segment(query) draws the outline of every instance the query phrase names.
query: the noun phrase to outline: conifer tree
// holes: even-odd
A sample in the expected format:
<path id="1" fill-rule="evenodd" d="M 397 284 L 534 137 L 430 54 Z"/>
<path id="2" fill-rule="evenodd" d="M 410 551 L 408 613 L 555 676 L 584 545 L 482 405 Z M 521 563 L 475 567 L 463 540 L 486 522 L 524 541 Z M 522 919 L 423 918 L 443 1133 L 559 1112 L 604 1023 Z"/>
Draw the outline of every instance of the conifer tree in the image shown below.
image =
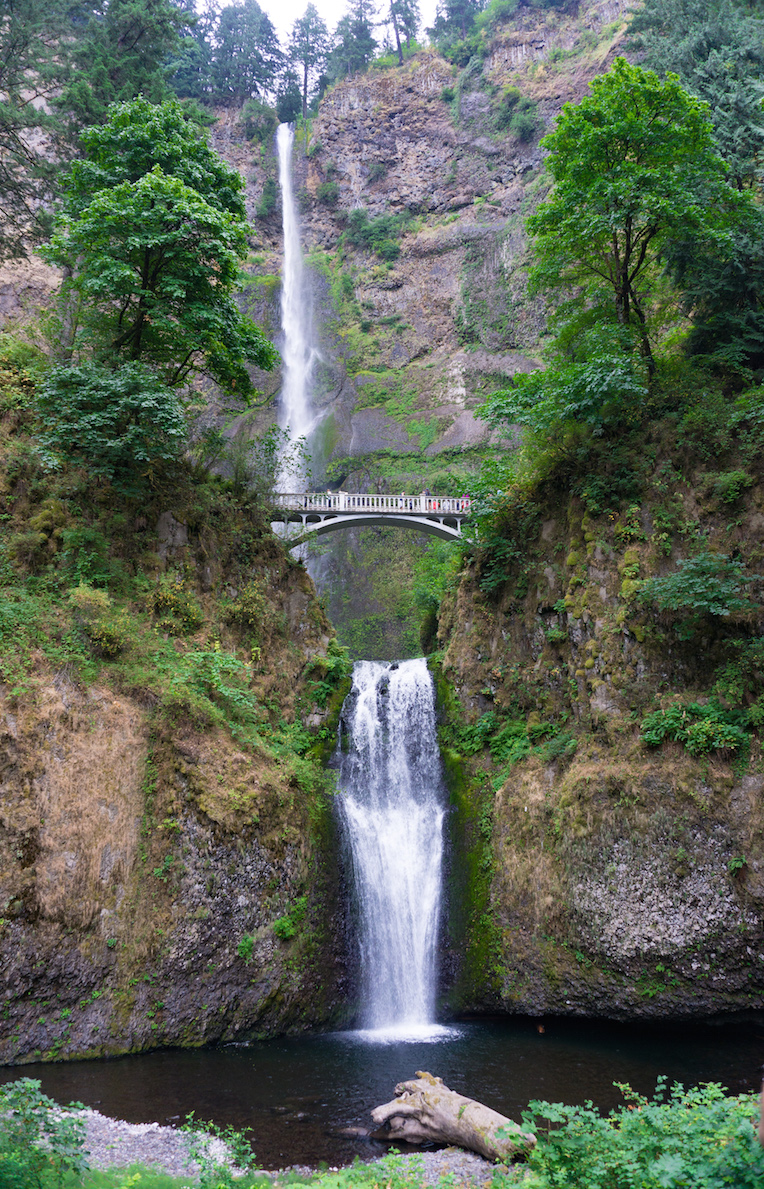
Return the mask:
<path id="1" fill-rule="evenodd" d="M 302 76 L 301 90 L 303 119 L 307 117 L 309 88 L 310 84 L 315 82 L 325 69 L 329 47 L 328 29 L 313 3 L 307 5 L 304 15 L 294 23 L 290 35 L 288 54 L 291 62 L 299 66 Z"/>

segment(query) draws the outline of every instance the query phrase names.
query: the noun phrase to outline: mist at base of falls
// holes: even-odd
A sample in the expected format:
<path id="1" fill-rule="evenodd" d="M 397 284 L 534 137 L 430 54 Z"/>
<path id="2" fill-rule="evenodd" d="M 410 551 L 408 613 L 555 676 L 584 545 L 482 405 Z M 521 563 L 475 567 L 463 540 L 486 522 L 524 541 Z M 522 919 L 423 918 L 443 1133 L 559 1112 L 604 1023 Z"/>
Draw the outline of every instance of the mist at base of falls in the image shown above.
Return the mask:
<path id="1" fill-rule="evenodd" d="M 435 724 L 434 687 L 424 658 L 389 664 L 361 660 L 354 665 L 352 690 L 343 709 L 343 740 L 336 757 L 339 790 L 338 805 L 350 857 L 357 926 L 357 945 L 360 968 L 362 1029 L 380 1039 L 424 1039 L 438 1030 L 434 1024 L 438 938 L 441 910 L 445 796 Z"/>

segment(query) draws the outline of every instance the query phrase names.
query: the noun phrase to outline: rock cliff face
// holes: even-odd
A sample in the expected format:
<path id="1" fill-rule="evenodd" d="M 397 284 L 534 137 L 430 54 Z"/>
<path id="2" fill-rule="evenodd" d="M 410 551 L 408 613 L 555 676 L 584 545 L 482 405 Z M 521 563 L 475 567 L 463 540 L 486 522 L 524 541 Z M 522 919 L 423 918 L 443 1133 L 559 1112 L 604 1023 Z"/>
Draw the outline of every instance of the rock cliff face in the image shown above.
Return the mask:
<path id="1" fill-rule="evenodd" d="M 184 686 L 158 694 L 160 672 L 107 668 L 91 682 L 37 650 L 11 687 L 7 680 L 0 691 L 0 1062 L 105 1055 L 167 1045 L 192 1045 L 314 1026 L 342 1014 L 343 950 L 334 927 L 338 880 L 328 856 L 334 851 L 331 799 L 319 768 L 288 747 L 244 745 L 224 722 L 207 721 Z M 331 632 L 306 573 L 265 536 L 240 570 L 228 568 L 214 536 L 185 528 L 178 514 L 160 517 L 159 532 L 145 536 L 157 565 L 197 586 L 204 621 L 173 644 L 177 656 L 208 656 L 215 606 L 223 590 L 234 596 L 253 572 L 260 577 L 261 618 L 273 617 L 273 630 L 253 650 L 252 691 L 262 708 L 274 707 L 278 721 L 295 722 L 296 704 L 319 726 L 328 712 L 314 705 L 310 673 L 321 675 Z M 133 620 L 134 650 L 143 648 L 148 625 L 139 613 Z M 50 625 L 55 634 L 64 609 Z"/>
<path id="2" fill-rule="evenodd" d="M 637 578 L 672 568 L 665 555 L 671 545 L 682 553 L 680 533 L 703 532 L 711 547 L 751 559 L 752 570 L 758 556 L 763 492 L 759 481 L 736 509 L 734 524 L 686 478 L 662 490 L 659 477 L 652 497 L 622 513 L 593 517 L 577 499 L 540 506 L 523 564 L 510 564 L 499 594 L 484 594 L 475 568 L 468 570 L 440 616 L 441 671 L 455 697 L 450 720 L 467 713 L 473 723 L 511 720 L 516 735 L 544 741 L 546 724 L 556 722 L 558 733 L 506 769 L 499 749 L 467 763 L 471 778 L 459 777 L 459 757 L 446 752 L 453 772 L 459 832 L 454 885 L 470 904 L 470 918 L 454 919 L 460 949 L 470 940 L 453 995 L 459 1005 L 517 1012 L 666 1018 L 764 1007 L 764 771 L 758 742 L 735 763 L 718 751 L 694 758 L 678 742 L 651 749 L 638 735 L 638 722 L 671 692 L 683 702 L 708 702 L 713 673 L 723 657 L 723 641 L 712 635 L 684 645 L 668 625 L 657 626 L 634 601 Z M 673 506 L 673 530 L 666 534 L 666 500 Z"/>

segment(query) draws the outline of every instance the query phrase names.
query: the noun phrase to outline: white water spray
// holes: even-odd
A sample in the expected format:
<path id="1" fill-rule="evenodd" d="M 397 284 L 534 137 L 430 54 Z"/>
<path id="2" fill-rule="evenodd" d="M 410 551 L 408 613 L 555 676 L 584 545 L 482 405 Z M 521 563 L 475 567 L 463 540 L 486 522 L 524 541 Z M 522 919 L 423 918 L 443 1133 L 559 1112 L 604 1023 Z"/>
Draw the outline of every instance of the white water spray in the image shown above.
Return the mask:
<path id="1" fill-rule="evenodd" d="M 359 940 L 365 1028 L 392 1036 L 427 1036 L 439 1031 L 433 1025 L 442 876 L 444 796 L 435 724 L 433 683 L 423 658 L 392 665 L 366 661 L 355 663 L 352 689 L 343 712 L 348 735 L 348 751 L 339 751 L 339 802 L 350 848 L 359 916 Z"/>
<path id="2" fill-rule="evenodd" d="M 281 192 L 284 257 L 281 298 L 283 383 L 280 399 L 279 426 L 288 432 L 290 444 L 307 439 L 316 422 L 311 403 L 311 375 L 316 355 L 312 342 L 312 319 L 311 304 L 306 290 L 292 175 L 292 153 L 294 134 L 289 124 L 280 124 L 277 133 L 277 143 Z M 294 486 L 296 481 L 305 480 L 305 474 L 282 473 L 279 486 L 282 491 L 301 489 Z"/>

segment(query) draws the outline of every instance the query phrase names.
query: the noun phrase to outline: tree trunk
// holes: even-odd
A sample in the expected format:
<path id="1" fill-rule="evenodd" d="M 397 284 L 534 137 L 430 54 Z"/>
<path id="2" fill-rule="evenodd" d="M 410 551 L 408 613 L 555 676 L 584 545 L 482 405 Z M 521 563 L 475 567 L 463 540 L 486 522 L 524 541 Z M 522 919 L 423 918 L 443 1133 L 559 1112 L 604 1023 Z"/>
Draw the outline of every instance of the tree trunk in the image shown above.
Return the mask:
<path id="1" fill-rule="evenodd" d="M 396 42 L 398 58 L 400 67 L 404 64 L 404 59 L 402 51 L 401 42 L 394 5 L 394 0 L 391 0 L 390 11 L 393 28 Z"/>
<path id="2" fill-rule="evenodd" d="M 396 1099 L 371 1111 L 376 1126 L 385 1130 L 377 1137 L 414 1143 L 437 1142 L 456 1145 L 478 1153 L 488 1159 L 512 1159 L 529 1151 L 536 1143 L 535 1136 L 522 1132 L 518 1124 L 476 1101 L 462 1096 L 446 1087 L 442 1080 L 426 1072 L 417 1071 L 417 1079 L 399 1084 L 395 1087 Z"/>

